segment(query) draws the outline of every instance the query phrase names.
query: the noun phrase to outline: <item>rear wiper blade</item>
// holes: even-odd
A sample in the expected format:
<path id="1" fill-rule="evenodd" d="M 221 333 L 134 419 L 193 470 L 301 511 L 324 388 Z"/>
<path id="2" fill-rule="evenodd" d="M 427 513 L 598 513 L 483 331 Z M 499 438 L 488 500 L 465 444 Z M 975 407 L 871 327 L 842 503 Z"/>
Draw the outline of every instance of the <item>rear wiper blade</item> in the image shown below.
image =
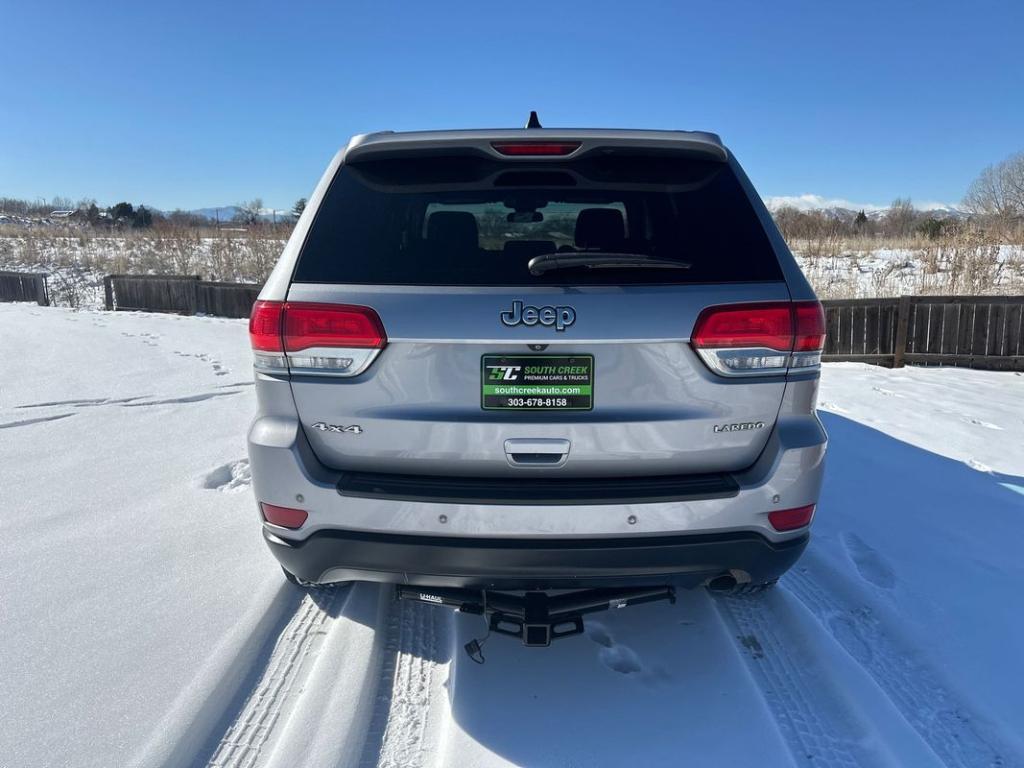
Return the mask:
<path id="1" fill-rule="evenodd" d="M 691 263 L 655 258 L 638 254 L 599 252 L 576 253 L 572 252 L 561 252 L 540 255 L 533 258 L 527 263 L 531 274 L 537 276 L 555 270 L 581 267 L 594 268 L 643 268 L 690 269 Z"/>

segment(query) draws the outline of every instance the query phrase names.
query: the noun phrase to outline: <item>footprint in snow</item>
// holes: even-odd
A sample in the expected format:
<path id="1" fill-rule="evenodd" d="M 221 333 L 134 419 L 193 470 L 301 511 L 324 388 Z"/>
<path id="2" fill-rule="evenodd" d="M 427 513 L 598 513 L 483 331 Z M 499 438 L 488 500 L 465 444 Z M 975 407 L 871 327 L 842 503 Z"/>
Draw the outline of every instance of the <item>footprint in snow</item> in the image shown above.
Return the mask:
<path id="1" fill-rule="evenodd" d="M 626 675 L 644 672 L 644 667 L 636 653 L 627 646 L 617 644 L 612 637 L 605 626 L 599 622 L 591 621 L 586 624 L 586 635 L 594 642 L 600 646 L 599 657 L 604 664 L 615 672 Z"/>
<path id="2" fill-rule="evenodd" d="M 987 465 L 972 458 L 965 462 L 968 466 L 977 471 L 987 473 L 992 473 L 992 469 Z"/>
<path id="3" fill-rule="evenodd" d="M 853 562 L 862 578 L 878 587 L 889 590 L 894 588 L 896 581 L 895 573 L 880 554 L 855 534 L 851 532 L 842 532 L 841 540 L 850 558 Z"/>
<path id="4" fill-rule="evenodd" d="M 202 477 L 200 486 L 205 489 L 231 493 L 236 493 L 246 490 L 251 484 L 251 477 L 248 459 L 241 459 L 217 467 Z"/>
<path id="5" fill-rule="evenodd" d="M 880 387 L 872 387 L 872 390 L 881 394 L 885 396 L 898 397 L 903 397 L 897 393 L 897 392 Z"/>
<path id="6" fill-rule="evenodd" d="M 818 410 L 824 410 L 841 414 L 848 413 L 848 411 L 835 403 L 828 401 L 821 401 L 818 405 Z"/>
<path id="7" fill-rule="evenodd" d="M 974 418 L 968 418 L 963 420 L 970 424 L 988 429 L 1002 431 L 1003 427 L 986 421 Z"/>
<path id="8" fill-rule="evenodd" d="M 215 375 L 220 376 L 226 375 L 230 373 L 230 369 L 226 368 L 221 361 L 215 359 L 206 353 L 197 353 L 185 352 L 174 350 L 172 354 L 182 357 L 191 357 L 210 364 L 213 370 Z"/>
<path id="9" fill-rule="evenodd" d="M 827 619 L 827 624 L 830 630 L 843 647 L 856 661 L 862 665 L 869 663 L 874 657 L 874 652 L 869 641 L 864 636 L 859 627 L 859 622 L 866 618 L 870 620 L 870 613 L 866 607 L 860 611 L 855 611 L 848 615 L 844 613 L 832 616 Z"/>
<path id="10" fill-rule="evenodd" d="M 738 638 L 741 644 L 751 655 L 755 660 L 764 658 L 764 650 L 762 645 L 755 635 L 751 634 L 747 635 L 740 635 Z"/>

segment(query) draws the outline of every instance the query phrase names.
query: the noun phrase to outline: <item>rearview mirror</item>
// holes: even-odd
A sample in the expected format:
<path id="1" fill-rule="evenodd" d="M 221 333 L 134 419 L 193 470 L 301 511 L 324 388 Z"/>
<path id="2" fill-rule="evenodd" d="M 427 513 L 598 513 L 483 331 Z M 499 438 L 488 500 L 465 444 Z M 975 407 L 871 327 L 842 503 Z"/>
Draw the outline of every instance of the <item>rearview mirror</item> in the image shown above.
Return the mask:
<path id="1" fill-rule="evenodd" d="M 507 219 L 508 223 L 533 223 L 540 222 L 544 220 L 543 214 L 538 211 L 516 211 L 508 214 Z"/>

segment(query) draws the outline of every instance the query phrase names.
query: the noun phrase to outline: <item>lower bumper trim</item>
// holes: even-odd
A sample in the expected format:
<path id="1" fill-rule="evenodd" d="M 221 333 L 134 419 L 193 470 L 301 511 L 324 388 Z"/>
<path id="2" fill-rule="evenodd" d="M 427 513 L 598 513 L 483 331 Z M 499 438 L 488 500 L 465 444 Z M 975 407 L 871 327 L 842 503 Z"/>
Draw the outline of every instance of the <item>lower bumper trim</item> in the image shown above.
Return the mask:
<path id="1" fill-rule="evenodd" d="M 434 503 L 526 505 L 580 505 L 635 504 L 728 498 L 738 495 L 739 485 L 731 475 L 722 473 L 672 476 L 570 478 L 516 477 L 447 477 L 346 471 L 342 473 L 338 485 L 338 493 L 346 497 L 411 501 Z"/>
<path id="2" fill-rule="evenodd" d="M 400 535 L 341 530 L 318 531 L 303 541 L 286 540 L 265 529 L 263 534 L 273 554 L 286 570 L 310 582 L 329 582 L 353 580 L 435 586 L 525 590 L 664 584 L 694 587 L 726 572 L 737 572 L 757 583 L 776 579 L 796 562 L 809 541 L 809 534 L 775 543 L 754 532 L 584 539 L 510 539 Z"/>

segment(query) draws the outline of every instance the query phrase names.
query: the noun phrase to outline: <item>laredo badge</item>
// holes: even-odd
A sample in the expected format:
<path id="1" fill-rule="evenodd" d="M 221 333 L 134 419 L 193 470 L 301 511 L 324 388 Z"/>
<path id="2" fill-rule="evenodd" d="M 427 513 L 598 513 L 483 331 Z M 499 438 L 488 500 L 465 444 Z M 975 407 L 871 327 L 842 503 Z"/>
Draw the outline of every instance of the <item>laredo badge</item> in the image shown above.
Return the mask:
<path id="1" fill-rule="evenodd" d="M 742 431 L 752 430 L 764 428 L 765 423 L 760 420 L 755 422 L 748 422 L 714 425 L 713 430 L 716 433 Z"/>

